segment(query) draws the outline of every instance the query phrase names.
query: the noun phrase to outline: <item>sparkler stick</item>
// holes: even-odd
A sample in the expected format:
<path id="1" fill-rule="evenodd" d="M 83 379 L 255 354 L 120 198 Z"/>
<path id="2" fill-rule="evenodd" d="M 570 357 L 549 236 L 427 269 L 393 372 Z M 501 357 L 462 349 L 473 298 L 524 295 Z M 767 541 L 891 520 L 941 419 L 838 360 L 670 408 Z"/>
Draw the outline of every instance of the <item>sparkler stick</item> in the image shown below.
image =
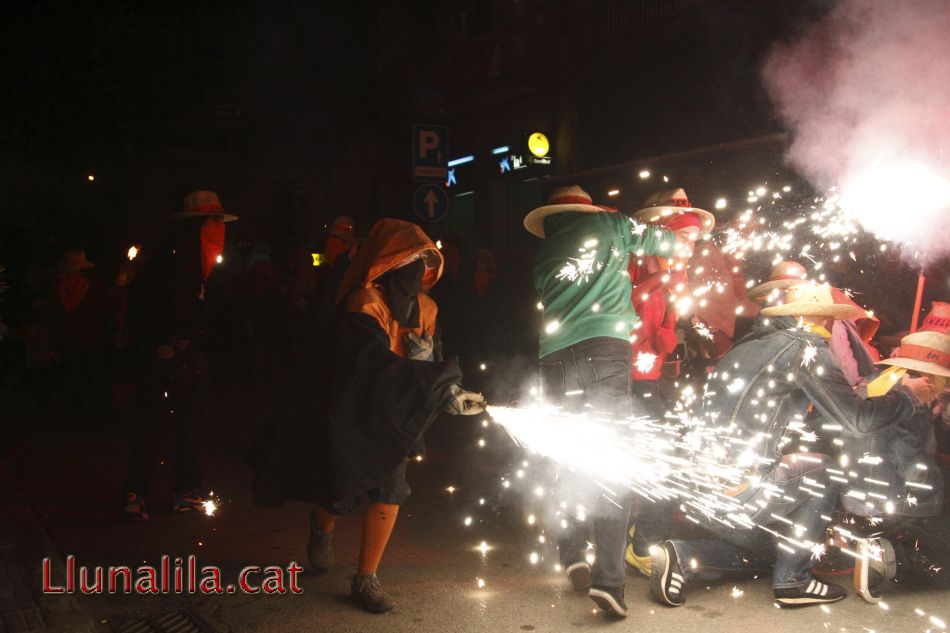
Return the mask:
<path id="1" fill-rule="evenodd" d="M 918 327 L 919 315 L 921 309 L 923 294 L 925 283 L 925 279 L 924 270 L 919 273 L 914 306 L 910 328 L 911 333 L 916 332 Z"/>

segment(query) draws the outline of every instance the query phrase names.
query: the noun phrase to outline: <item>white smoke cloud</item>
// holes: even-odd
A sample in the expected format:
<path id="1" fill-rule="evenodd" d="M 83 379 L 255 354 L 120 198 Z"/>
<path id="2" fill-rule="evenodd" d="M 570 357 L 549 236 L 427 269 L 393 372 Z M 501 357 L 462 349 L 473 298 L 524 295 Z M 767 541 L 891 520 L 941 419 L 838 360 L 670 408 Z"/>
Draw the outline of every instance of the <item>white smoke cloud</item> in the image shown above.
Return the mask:
<path id="1" fill-rule="evenodd" d="M 950 253 L 950 37 L 950 2 L 946 0 L 842 0 L 827 16 L 809 27 L 798 39 L 773 49 L 764 66 L 764 82 L 783 119 L 796 134 L 788 155 L 789 163 L 821 190 L 837 184 L 847 211 L 877 237 L 901 244 L 903 252 L 929 261 Z"/>

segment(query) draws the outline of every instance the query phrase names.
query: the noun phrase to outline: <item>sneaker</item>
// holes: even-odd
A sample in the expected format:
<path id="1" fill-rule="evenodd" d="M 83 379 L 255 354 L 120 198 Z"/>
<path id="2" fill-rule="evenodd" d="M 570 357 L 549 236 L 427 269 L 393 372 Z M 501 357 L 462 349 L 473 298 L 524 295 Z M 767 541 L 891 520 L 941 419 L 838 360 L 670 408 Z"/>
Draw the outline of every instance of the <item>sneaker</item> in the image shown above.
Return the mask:
<path id="1" fill-rule="evenodd" d="M 318 575 L 326 574 L 331 569 L 333 562 L 332 542 L 333 534 L 322 531 L 315 526 L 312 515 L 311 514 L 310 525 L 310 535 L 308 540 L 306 552 L 308 561 L 314 573 Z"/>
<path id="2" fill-rule="evenodd" d="M 857 558 L 856 558 L 853 577 L 853 585 L 856 592 L 866 601 L 873 604 L 882 601 L 881 593 L 886 583 L 896 577 L 897 563 L 893 545 L 886 538 L 871 538 L 859 541 Z"/>
<path id="3" fill-rule="evenodd" d="M 636 554 L 634 547 L 634 540 L 636 525 L 630 527 L 628 534 L 628 544 L 625 550 L 625 561 L 627 565 L 636 570 L 645 576 L 650 577 L 651 573 L 651 556 L 640 556 Z"/>
<path id="4" fill-rule="evenodd" d="M 846 592 L 839 586 L 825 583 L 812 578 L 807 585 L 802 587 L 773 589 L 776 603 L 781 607 L 800 607 L 837 602 L 841 600 L 846 596 Z"/>
<path id="5" fill-rule="evenodd" d="M 185 493 L 177 493 L 173 495 L 172 502 L 172 512 L 179 513 L 189 512 L 199 508 L 203 502 L 200 493 L 196 488 Z"/>
<path id="6" fill-rule="evenodd" d="M 624 591 L 623 587 L 612 588 L 602 587 L 591 587 L 588 596 L 596 603 L 599 608 L 607 614 L 619 618 L 626 618 L 628 615 L 628 610 L 624 601 Z"/>
<path id="7" fill-rule="evenodd" d="M 568 566 L 566 572 L 573 589 L 576 593 L 586 593 L 590 590 L 591 584 L 591 565 L 585 561 L 580 561 Z"/>
<path id="8" fill-rule="evenodd" d="M 144 498 L 133 492 L 130 492 L 125 494 L 125 505 L 124 512 L 126 521 L 137 522 L 146 520 L 149 518 L 145 511 L 145 503 Z"/>
<path id="9" fill-rule="evenodd" d="M 351 584 L 351 599 L 359 606 L 370 613 L 382 613 L 391 610 L 395 605 L 393 599 L 383 590 L 376 574 L 354 575 Z"/>
<path id="10" fill-rule="evenodd" d="M 685 602 L 686 577 L 679 563 L 672 543 L 668 541 L 653 548 L 651 559 L 651 593 L 656 600 L 671 606 L 682 606 Z"/>

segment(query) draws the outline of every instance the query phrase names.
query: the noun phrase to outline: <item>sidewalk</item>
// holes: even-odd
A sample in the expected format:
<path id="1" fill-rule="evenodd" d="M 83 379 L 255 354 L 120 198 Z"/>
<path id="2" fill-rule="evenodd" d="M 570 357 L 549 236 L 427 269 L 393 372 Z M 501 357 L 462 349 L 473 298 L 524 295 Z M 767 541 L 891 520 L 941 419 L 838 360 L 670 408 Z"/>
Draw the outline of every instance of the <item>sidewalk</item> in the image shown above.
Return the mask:
<path id="1" fill-rule="evenodd" d="M 52 560 L 53 580 L 61 585 L 64 574 L 63 558 L 48 537 L 44 529 L 28 506 L 5 461 L 0 459 L 0 518 L 0 633 L 24 633 L 38 631 L 55 633 L 59 632 L 92 633 L 95 629 L 93 622 L 72 596 L 42 594 L 42 568 L 39 562 L 48 557 Z"/>

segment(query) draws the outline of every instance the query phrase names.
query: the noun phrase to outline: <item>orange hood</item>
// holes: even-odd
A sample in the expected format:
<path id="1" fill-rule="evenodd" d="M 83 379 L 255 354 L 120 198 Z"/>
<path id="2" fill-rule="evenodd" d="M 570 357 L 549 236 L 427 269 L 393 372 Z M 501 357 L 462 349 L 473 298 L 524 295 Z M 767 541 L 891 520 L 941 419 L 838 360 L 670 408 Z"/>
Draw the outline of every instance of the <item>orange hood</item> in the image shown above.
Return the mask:
<path id="1" fill-rule="evenodd" d="M 424 260 L 426 268 L 422 282 L 423 289 L 427 291 L 442 277 L 444 261 L 440 251 L 419 226 L 410 222 L 389 218 L 385 218 L 376 222 L 361 245 L 345 274 L 336 297 L 337 304 L 353 291 L 360 288 L 373 287 L 375 280 L 384 274 L 420 258 Z"/>
<path id="2" fill-rule="evenodd" d="M 865 316 L 859 317 L 854 319 L 855 324 L 861 338 L 864 343 L 869 343 L 873 338 L 880 326 L 880 320 L 876 317 L 867 314 L 865 309 L 847 296 L 844 291 L 832 286 L 831 290 L 834 303 L 853 306 L 865 312 Z"/>

